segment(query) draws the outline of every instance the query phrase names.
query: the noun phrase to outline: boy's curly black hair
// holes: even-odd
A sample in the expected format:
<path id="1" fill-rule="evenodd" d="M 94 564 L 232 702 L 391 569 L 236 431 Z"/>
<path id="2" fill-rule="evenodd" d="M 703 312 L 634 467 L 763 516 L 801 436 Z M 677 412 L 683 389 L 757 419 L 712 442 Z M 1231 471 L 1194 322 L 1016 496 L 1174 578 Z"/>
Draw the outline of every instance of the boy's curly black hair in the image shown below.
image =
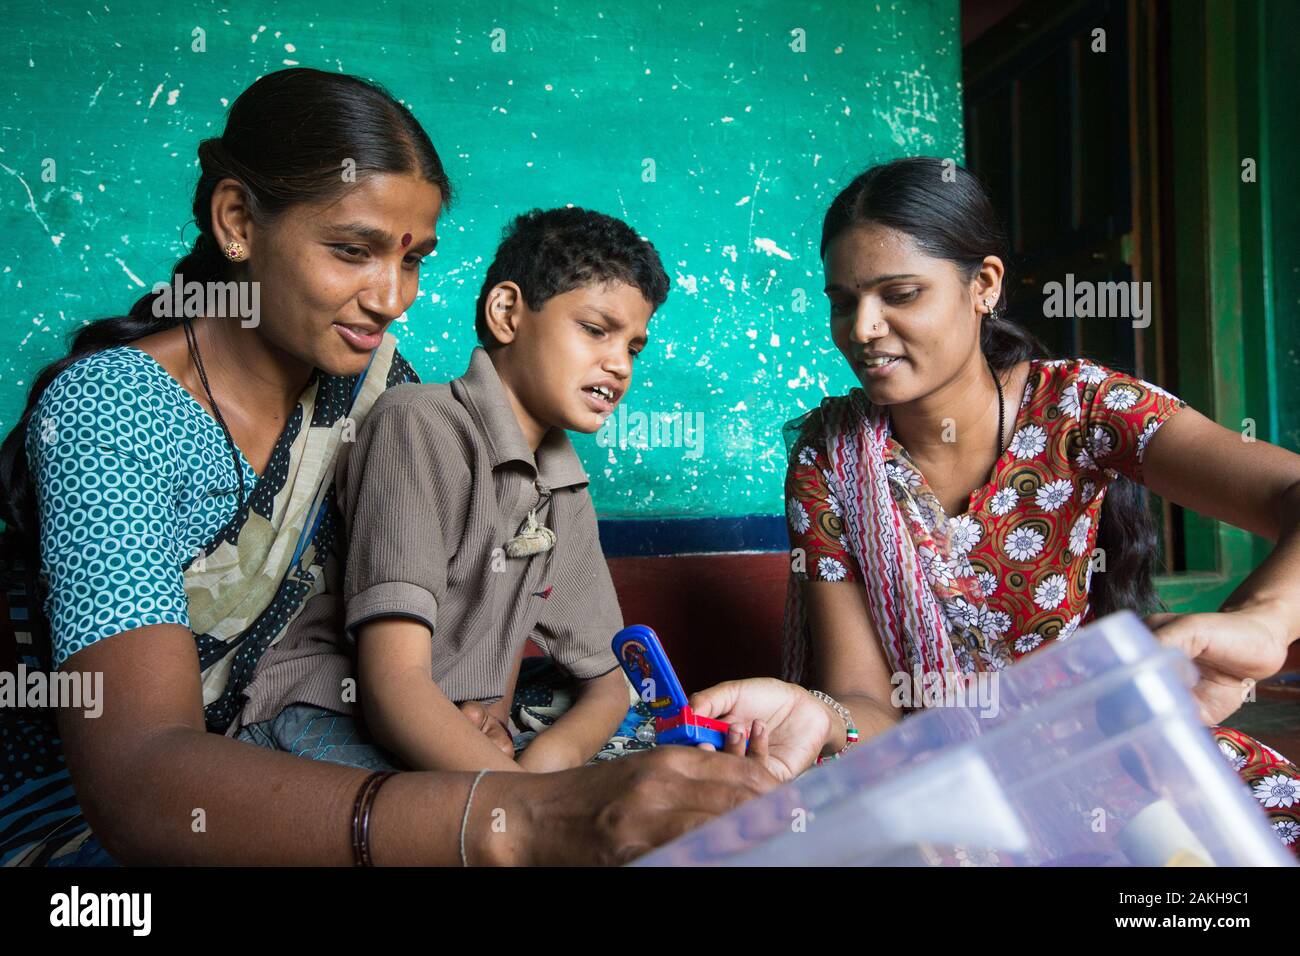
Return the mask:
<path id="1" fill-rule="evenodd" d="M 480 343 L 490 348 L 498 344 L 483 320 L 488 292 L 501 281 L 517 283 L 529 308 L 538 312 L 550 298 L 583 286 L 617 280 L 638 288 L 655 310 L 664 303 L 669 290 L 669 281 L 655 247 L 620 219 L 575 206 L 547 210 L 535 209 L 518 216 L 506 226 L 476 303 L 475 326 Z"/>

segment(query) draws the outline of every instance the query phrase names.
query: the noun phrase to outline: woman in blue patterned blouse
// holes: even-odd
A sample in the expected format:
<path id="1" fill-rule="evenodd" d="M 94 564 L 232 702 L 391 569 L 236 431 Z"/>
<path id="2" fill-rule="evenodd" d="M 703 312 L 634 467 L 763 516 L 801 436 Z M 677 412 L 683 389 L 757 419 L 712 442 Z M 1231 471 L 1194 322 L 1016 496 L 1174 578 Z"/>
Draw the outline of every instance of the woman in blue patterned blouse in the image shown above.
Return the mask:
<path id="1" fill-rule="evenodd" d="M 233 103 L 223 135 L 202 142 L 193 212 L 200 234 L 172 276 L 121 317 L 96 322 L 79 331 L 70 354 L 37 376 L 26 411 L 0 452 L 0 482 L 11 593 L 24 593 L 29 622 L 19 637 L 25 664 L 103 690 L 95 707 L 0 711 L 6 762 L 0 764 L 0 865 L 127 863 L 293 864 L 613 861 L 672 837 L 774 782 L 755 763 L 681 750 L 559 774 L 474 777 L 451 773 L 368 774 L 363 769 L 273 752 L 230 738 L 253 671 L 312 595 L 322 592 L 335 529 L 332 468 L 339 447 L 384 388 L 415 378 L 385 329 L 415 301 L 421 260 L 437 245 L 436 224 L 451 188 L 437 153 L 414 116 L 382 89 L 356 77 L 292 68 L 262 77 Z M 490 817 L 497 807 L 511 815 L 510 837 L 494 837 Z"/>

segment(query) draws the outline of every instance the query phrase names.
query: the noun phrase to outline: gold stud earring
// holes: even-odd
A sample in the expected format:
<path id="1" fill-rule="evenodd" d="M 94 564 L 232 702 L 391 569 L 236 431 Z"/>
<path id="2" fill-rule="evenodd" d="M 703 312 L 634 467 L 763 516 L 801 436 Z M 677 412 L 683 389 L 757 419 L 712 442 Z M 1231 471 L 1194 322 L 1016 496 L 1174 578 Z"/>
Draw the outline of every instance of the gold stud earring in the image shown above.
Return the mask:
<path id="1" fill-rule="evenodd" d="M 247 259 L 248 255 L 247 251 L 243 244 L 235 240 L 231 240 L 224 246 L 223 250 L 226 257 L 233 262 L 241 262 Z"/>

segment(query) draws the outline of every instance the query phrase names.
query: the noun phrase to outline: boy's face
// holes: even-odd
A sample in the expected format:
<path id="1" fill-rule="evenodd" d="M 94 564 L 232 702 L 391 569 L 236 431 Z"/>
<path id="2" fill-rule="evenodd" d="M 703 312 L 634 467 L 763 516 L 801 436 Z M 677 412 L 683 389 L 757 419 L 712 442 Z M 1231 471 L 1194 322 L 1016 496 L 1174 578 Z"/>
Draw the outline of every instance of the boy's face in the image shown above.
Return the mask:
<path id="1" fill-rule="evenodd" d="M 488 329 L 503 346 L 491 350 L 491 358 L 508 392 L 525 433 L 534 449 L 550 426 L 594 434 L 630 388 L 635 357 L 646 345 L 648 323 L 654 309 L 637 287 L 613 279 L 602 284 L 580 287 L 550 298 L 539 311 L 530 310 L 517 285 L 504 281 L 490 291 L 486 304 Z"/>

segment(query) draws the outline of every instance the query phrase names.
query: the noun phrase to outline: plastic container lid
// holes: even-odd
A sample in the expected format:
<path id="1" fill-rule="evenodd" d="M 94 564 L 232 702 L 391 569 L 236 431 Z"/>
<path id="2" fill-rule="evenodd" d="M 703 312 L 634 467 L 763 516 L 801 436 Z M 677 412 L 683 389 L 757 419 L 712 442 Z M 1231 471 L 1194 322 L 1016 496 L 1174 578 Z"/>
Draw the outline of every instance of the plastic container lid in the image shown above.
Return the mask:
<path id="1" fill-rule="evenodd" d="M 1135 614 L 1124 612 L 1107 617 L 1006 669 L 983 673 L 964 691 L 940 706 L 927 706 L 884 734 L 856 745 L 841 759 L 828 763 L 639 859 L 634 865 L 1295 865 L 1257 804 L 1202 726 L 1190 691 L 1196 668 L 1179 652 L 1161 647 Z M 908 675 L 894 675 L 896 693 L 918 682 Z"/>

